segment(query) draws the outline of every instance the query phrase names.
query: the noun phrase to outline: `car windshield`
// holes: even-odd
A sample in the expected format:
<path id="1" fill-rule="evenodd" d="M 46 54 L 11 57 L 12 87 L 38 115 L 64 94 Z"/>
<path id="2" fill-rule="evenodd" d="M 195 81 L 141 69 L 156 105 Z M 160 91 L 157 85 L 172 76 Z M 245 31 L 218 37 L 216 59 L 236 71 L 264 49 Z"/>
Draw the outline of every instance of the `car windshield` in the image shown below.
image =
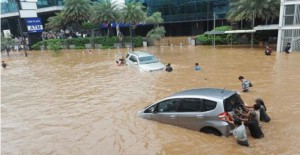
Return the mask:
<path id="1" fill-rule="evenodd" d="M 224 101 L 224 108 L 226 112 L 229 112 L 238 107 L 244 104 L 242 100 L 238 94 L 234 94 L 228 98 Z"/>
<path id="2" fill-rule="evenodd" d="M 148 56 L 144 57 L 139 57 L 139 60 L 140 64 L 146 64 L 153 63 L 157 63 L 158 61 L 158 59 L 154 56 Z"/>

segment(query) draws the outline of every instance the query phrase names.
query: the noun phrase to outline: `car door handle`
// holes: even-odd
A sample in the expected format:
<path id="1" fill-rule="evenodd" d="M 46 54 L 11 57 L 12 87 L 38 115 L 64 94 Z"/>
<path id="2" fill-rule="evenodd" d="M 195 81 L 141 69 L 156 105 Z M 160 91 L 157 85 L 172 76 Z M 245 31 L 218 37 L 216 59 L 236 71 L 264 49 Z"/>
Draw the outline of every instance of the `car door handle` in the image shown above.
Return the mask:
<path id="1" fill-rule="evenodd" d="M 171 120 L 172 119 L 175 119 L 175 115 L 170 115 Z"/>
<path id="2" fill-rule="evenodd" d="M 203 118 L 205 116 L 201 115 L 198 115 L 195 117 L 199 118 Z"/>

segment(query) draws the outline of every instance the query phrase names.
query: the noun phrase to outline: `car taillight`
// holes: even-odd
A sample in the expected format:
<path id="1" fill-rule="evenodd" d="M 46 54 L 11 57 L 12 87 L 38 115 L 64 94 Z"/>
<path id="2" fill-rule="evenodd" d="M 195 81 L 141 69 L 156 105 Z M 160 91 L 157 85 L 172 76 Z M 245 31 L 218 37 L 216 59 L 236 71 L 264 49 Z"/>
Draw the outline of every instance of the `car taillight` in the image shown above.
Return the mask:
<path id="1" fill-rule="evenodd" d="M 218 115 L 219 120 L 220 119 L 224 121 L 225 121 L 226 117 L 230 118 L 228 112 L 224 112 Z"/>

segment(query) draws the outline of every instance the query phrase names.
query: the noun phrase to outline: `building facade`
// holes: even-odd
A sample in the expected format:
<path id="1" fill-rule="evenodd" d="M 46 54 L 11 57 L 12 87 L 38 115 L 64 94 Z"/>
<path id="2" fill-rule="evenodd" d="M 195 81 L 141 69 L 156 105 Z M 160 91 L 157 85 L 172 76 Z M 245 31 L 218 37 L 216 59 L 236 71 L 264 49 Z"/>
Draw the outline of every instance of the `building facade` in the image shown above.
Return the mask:
<path id="1" fill-rule="evenodd" d="M 284 50 L 285 46 L 289 43 L 291 44 L 291 51 L 300 51 L 300 0 L 281 0 L 280 12 L 279 25 L 278 34 L 277 47 L 277 51 L 279 52 Z"/>
<path id="2" fill-rule="evenodd" d="M 10 30 L 10 32 L 13 36 L 17 36 L 20 35 L 20 28 L 21 28 L 23 32 L 27 32 L 25 24 L 23 20 L 18 21 L 19 17 L 19 13 L 18 0 L 1 0 L 1 30 Z M 37 10 L 38 17 L 40 17 L 44 23 L 45 23 L 48 17 L 56 15 L 55 14 L 55 12 L 62 10 L 63 0 L 37 0 Z"/>
<path id="3" fill-rule="evenodd" d="M 125 4 L 134 1 L 138 1 L 142 3 L 147 9 L 147 13 L 161 12 L 164 20 L 164 25 L 166 29 L 166 36 L 172 36 L 197 35 L 204 32 L 212 29 L 213 27 L 214 14 L 216 18 L 216 25 L 220 26 L 228 24 L 226 20 L 226 14 L 229 8 L 229 0 L 125 0 Z"/>

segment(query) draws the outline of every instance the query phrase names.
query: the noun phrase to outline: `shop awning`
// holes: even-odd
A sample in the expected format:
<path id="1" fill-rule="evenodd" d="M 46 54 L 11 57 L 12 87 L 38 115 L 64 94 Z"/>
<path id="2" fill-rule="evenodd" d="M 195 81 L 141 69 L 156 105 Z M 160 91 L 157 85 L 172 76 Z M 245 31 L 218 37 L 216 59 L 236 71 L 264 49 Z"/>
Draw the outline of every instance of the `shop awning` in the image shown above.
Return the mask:
<path id="1" fill-rule="evenodd" d="M 257 31 L 255 30 L 231 30 L 229 31 L 225 31 L 226 34 L 239 33 L 253 33 Z"/>
<path id="2" fill-rule="evenodd" d="M 255 27 L 254 26 L 254 30 L 278 30 L 279 29 L 279 25 L 277 24 L 273 24 L 271 25 L 259 25 Z"/>
<path id="3" fill-rule="evenodd" d="M 220 34 L 224 34 L 225 31 L 207 31 L 203 34 L 212 35 L 213 35 L 216 34 L 214 35 Z"/>

